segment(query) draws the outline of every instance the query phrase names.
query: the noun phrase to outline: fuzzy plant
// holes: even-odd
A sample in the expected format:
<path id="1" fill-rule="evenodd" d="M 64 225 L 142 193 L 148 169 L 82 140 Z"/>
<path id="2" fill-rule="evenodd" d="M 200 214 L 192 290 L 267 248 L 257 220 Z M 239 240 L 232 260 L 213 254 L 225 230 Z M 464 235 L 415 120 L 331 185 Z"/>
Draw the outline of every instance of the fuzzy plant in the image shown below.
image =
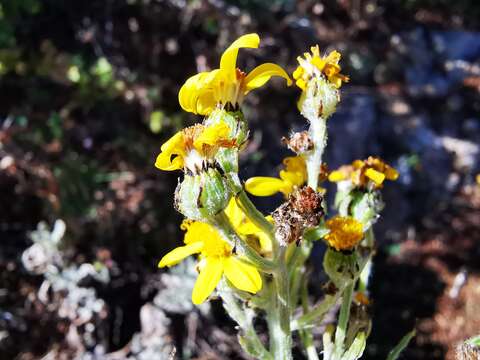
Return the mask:
<path id="1" fill-rule="evenodd" d="M 239 155 L 248 141 L 249 127 L 241 108 L 244 98 L 249 92 L 266 84 L 272 76 L 282 77 L 289 86 L 294 82 L 284 69 L 272 62 L 259 65 L 247 74 L 235 66 L 240 48 L 258 48 L 260 41 L 258 34 L 247 34 L 234 41 L 221 56 L 219 68 L 191 76 L 179 90 L 179 103 L 185 111 L 203 116 L 203 121 L 180 131 L 163 144 L 154 166 L 161 170 L 183 172 L 175 192 L 175 208 L 186 217 L 181 226 L 185 233 L 183 245 L 167 253 L 159 262 L 159 267 L 173 267 L 189 256 L 196 255 L 198 276 L 192 291 L 192 303 L 200 304 L 213 297 L 220 298 L 226 311 L 238 325 L 238 339 L 245 352 L 257 359 L 292 359 L 292 347 L 302 347 L 307 359 L 344 360 L 358 360 L 364 352 L 371 327 L 368 282 L 376 246 L 373 228 L 384 205 L 380 192 L 386 180 L 397 180 L 398 172 L 377 157 L 358 160 L 329 172 L 323 158 L 327 140 L 327 125 L 340 99 L 339 88 L 350 79 L 341 73 L 340 54 L 336 50 L 323 57 L 317 45 L 298 59 L 299 65 L 291 76 L 301 92 L 297 105 L 308 126 L 307 130 L 293 134 L 282 142 L 292 151 L 292 156 L 285 158 L 278 177 L 259 176 L 243 181 L 239 178 Z M 306 264 L 317 241 L 326 245 L 322 268 L 328 279 L 324 285 L 324 296 L 312 306 L 308 288 L 310 271 Z M 260 213 L 248 195 L 269 196 L 278 193 L 284 194 L 284 202 L 269 215 Z M 321 185 L 326 180 L 337 184 L 334 209 L 327 210 L 326 191 Z M 396 359 L 412 337 L 412 333 L 407 335 L 389 355 L 389 359 Z M 268 341 L 264 341 L 255 325 L 263 317 L 268 327 Z M 327 315 L 337 316 L 336 321 L 325 322 Z M 315 338 L 319 328 L 323 329 L 323 336 Z"/>

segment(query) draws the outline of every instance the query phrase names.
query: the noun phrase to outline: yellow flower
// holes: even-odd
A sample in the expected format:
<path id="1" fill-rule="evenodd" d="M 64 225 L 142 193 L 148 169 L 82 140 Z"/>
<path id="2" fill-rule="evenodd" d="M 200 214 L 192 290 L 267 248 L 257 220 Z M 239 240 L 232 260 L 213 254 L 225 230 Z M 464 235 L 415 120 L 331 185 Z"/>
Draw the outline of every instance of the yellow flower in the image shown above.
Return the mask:
<path id="1" fill-rule="evenodd" d="M 269 236 L 253 223 L 247 217 L 237 204 L 235 199 L 232 198 L 225 210 L 225 212 L 229 219 L 233 227 L 240 236 L 263 255 L 270 254 L 272 250 L 272 244 Z M 267 216 L 266 219 L 271 222 L 272 221 L 271 216 Z"/>
<path id="2" fill-rule="evenodd" d="M 363 236 L 363 225 L 351 217 L 346 217 L 336 216 L 326 221 L 326 226 L 330 231 L 325 237 L 325 239 L 329 245 L 338 251 L 345 250 L 350 250 L 359 243 Z"/>
<path id="3" fill-rule="evenodd" d="M 279 172 L 279 178 L 271 177 L 254 177 L 247 180 L 245 184 L 245 189 L 254 196 L 269 196 L 281 191 L 287 197 L 294 189 L 303 185 L 307 178 L 306 168 L 304 159 L 299 156 L 295 157 L 286 157 L 283 162 L 285 169 Z"/>
<path id="4" fill-rule="evenodd" d="M 288 85 L 291 85 L 291 80 L 285 71 L 278 65 L 271 63 L 266 63 L 254 68 L 251 72 L 247 74 L 243 72 L 235 66 L 239 48 L 258 48 L 260 39 L 257 34 L 253 33 L 242 36 L 235 41 L 226 49 L 221 58 L 220 63 L 220 68 L 209 72 L 202 72 L 191 77 L 187 80 L 180 90 L 179 95 L 179 101 L 182 108 L 186 111 L 197 114 L 206 115 L 210 114 L 214 109 L 218 107 L 222 108 L 230 104 L 234 107 L 242 103 L 244 96 L 248 94 L 251 90 L 261 87 L 273 76 L 280 76 L 287 80 Z"/>
<path id="5" fill-rule="evenodd" d="M 184 239 L 185 246 L 178 247 L 167 254 L 160 260 L 159 267 L 174 266 L 187 257 L 194 254 L 200 254 L 199 275 L 194 286 L 192 293 L 192 302 L 195 304 L 200 304 L 206 300 L 214 290 L 221 279 L 223 275 L 238 289 L 252 293 L 257 293 L 262 287 L 262 280 L 258 270 L 254 267 L 245 263 L 236 257 L 232 252 L 231 246 L 223 240 L 218 232 L 211 226 L 205 223 L 199 222 L 194 222 L 186 220 L 182 224 L 182 229 L 187 230 Z"/>
<path id="6" fill-rule="evenodd" d="M 385 179 L 395 181 L 399 175 L 395 169 L 384 162 L 379 158 L 370 156 L 367 160 L 356 160 L 350 165 L 343 166 L 336 170 L 331 172 L 329 176 L 329 181 L 336 182 L 350 180 L 355 187 L 365 187 L 372 181 L 374 186 L 377 189 L 382 187 Z"/>
<path id="7" fill-rule="evenodd" d="M 195 173 L 206 167 L 213 158 L 220 147 L 225 147 L 227 148 L 236 146 L 236 141 L 229 138 L 230 132 L 230 128 L 223 121 L 209 126 L 198 124 L 187 128 L 177 133 L 164 143 L 161 147 L 161 152 L 156 159 L 155 166 L 162 170 L 170 171 L 185 168 Z"/>
<path id="8" fill-rule="evenodd" d="M 321 57 L 318 45 L 311 47 L 311 53 L 304 53 L 304 58 L 300 57 L 297 58 L 299 65 L 292 75 L 296 81 L 296 85 L 301 89 L 305 91 L 307 82 L 313 77 L 325 76 L 329 82 L 333 84 L 336 88 L 340 88 L 343 82 L 349 82 L 349 77 L 340 73 L 341 69 L 339 63 L 341 56 L 341 54 L 335 50 L 331 52 L 325 57 Z"/>

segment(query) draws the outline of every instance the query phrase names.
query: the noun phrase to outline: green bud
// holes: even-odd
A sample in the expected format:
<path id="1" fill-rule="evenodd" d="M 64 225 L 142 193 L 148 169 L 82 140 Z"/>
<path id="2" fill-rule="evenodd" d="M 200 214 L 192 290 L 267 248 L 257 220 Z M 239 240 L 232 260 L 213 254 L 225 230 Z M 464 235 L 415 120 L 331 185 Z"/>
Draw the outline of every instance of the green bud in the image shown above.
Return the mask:
<path id="1" fill-rule="evenodd" d="M 356 252 L 350 252 L 352 253 L 338 251 L 329 247 L 325 254 L 323 262 L 324 270 L 336 287 L 341 288 L 353 280 L 360 271 L 360 260 Z"/>
<path id="2" fill-rule="evenodd" d="M 231 193 L 226 184 L 225 180 L 217 169 L 210 168 L 205 171 L 203 171 L 197 175 L 192 175 L 186 174 L 184 180 L 178 185 L 175 196 L 175 203 L 177 210 L 189 219 L 206 222 L 221 211 L 225 209 L 231 197 Z"/>

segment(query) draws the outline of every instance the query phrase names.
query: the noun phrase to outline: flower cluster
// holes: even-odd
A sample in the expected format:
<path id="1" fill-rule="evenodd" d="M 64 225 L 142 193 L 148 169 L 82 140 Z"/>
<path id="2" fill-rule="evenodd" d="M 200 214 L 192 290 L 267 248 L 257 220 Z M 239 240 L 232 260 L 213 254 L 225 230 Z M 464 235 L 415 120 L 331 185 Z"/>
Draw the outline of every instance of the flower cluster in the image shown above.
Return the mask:
<path id="1" fill-rule="evenodd" d="M 357 360 L 362 356 L 371 324 L 366 311 L 368 303 L 368 282 L 375 246 L 373 227 L 383 207 L 380 191 L 385 180 L 397 180 L 399 173 L 377 157 L 356 161 L 329 173 L 328 180 L 338 183 L 335 204 L 337 215 L 327 218 L 326 190 L 318 187 L 327 178 L 328 170 L 322 159 L 327 141 L 327 120 L 335 111 L 340 98 L 339 87 L 350 79 L 341 73 L 340 52 L 334 51 L 321 57 L 318 45 L 297 59 L 299 64 L 292 76 L 301 92 L 298 107 L 309 127 L 282 141 L 297 155 L 286 157 L 277 177 L 255 176 L 243 183 L 239 176 L 239 154 L 245 147 L 249 131 L 241 106 L 245 96 L 251 91 L 264 85 L 273 76 L 281 77 L 290 85 L 292 81 L 285 70 L 273 63 L 262 64 L 247 74 L 236 67 L 239 48 L 258 48 L 260 40 L 257 34 L 247 34 L 234 41 L 221 56 L 219 68 L 191 76 L 179 90 L 179 103 L 185 111 L 205 116 L 202 122 L 179 131 L 162 145 L 154 166 L 163 171 L 184 170 L 175 193 L 175 208 L 186 217 L 181 226 L 185 232 L 183 245 L 172 250 L 160 260 L 159 267 L 172 267 L 191 255 L 198 256 L 198 276 L 192 292 L 192 303 L 200 304 L 217 292 L 226 310 L 239 327 L 241 345 L 253 358 L 292 360 L 292 331 L 300 331 L 299 338 L 311 358 L 317 358 L 311 329 L 342 299 L 334 341 L 328 328 L 323 337 L 323 357 L 332 360 Z M 308 310 L 308 259 L 313 248 L 313 242 L 322 239 L 327 246 L 323 260 L 323 270 L 328 278 L 326 295 L 318 307 Z M 249 198 L 247 192 L 255 196 L 270 196 L 281 192 L 285 200 L 268 216 L 263 215 Z M 254 318 L 265 312 L 271 346 L 267 349 L 254 327 Z M 360 312 L 350 311 L 352 305 L 360 308 Z"/>

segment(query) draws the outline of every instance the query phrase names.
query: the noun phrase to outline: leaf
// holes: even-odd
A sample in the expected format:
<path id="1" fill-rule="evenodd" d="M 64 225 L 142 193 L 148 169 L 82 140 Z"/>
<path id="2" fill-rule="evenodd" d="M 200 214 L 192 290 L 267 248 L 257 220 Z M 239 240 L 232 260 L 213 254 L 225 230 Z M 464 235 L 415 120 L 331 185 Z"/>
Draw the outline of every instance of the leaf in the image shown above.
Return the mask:
<path id="1" fill-rule="evenodd" d="M 363 332 L 359 332 L 361 333 L 358 333 L 355 339 L 350 347 L 347 352 L 343 355 L 342 360 L 356 360 L 360 358 L 362 356 L 366 346 L 366 341 L 367 335 Z"/>
<path id="2" fill-rule="evenodd" d="M 390 352 L 386 360 L 394 360 L 398 359 L 401 353 L 408 345 L 410 341 L 416 334 L 416 330 L 414 328 L 413 330 L 405 335 L 400 341 Z"/>

